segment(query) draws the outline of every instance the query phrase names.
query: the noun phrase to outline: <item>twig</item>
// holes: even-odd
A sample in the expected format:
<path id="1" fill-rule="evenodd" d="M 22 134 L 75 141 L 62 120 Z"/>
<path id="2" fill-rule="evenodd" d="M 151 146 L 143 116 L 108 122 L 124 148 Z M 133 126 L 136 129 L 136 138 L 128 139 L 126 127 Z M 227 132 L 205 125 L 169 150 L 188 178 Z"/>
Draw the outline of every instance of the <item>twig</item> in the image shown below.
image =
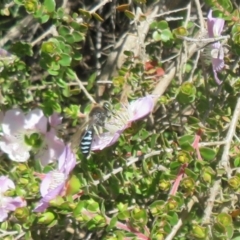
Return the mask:
<path id="1" fill-rule="evenodd" d="M 219 164 L 219 167 L 225 169 L 226 172 L 229 179 L 231 177 L 231 173 L 232 171 L 230 167 L 229 160 L 229 152 L 231 144 L 232 139 L 235 133 L 236 125 L 237 125 L 240 113 L 240 97 L 239 97 L 235 108 L 228 132 L 225 140 L 226 142 L 223 152 L 221 160 Z"/>
<path id="2" fill-rule="evenodd" d="M 222 168 L 226 171 L 228 179 L 229 178 L 231 177 L 232 169 L 230 168 L 229 159 L 229 151 L 231 144 L 232 139 L 234 135 L 236 126 L 239 118 L 240 112 L 240 98 L 238 98 L 238 99 L 230 125 L 225 141 L 226 142 L 224 148 L 222 156 L 220 161 L 218 165 L 218 168 L 222 169 Z M 221 182 L 221 178 L 223 174 L 221 174 L 215 182 L 213 186 L 210 190 L 211 195 L 210 196 L 207 202 L 207 206 L 206 209 L 205 207 L 204 216 L 201 223 L 206 224 L 210 222 L 210 215 L 211 215 L 215 199 L 220 190 Z"/>
<path id="3" fill-rule="evenodd" d="M 165 15 L 169 15 L 169 14 L 178 12 L 183 11 L 188 9 L 188 7 L 183 7 L 185 8 L 180 8 L 178 9 L 165 12 L 164 12 L 160 14 L 155 15 L 154 18 L 154 19 L 158 17 L 164 16 Z"/>
<path id="4" fill-rule="evenodd" d="M 24 28 L 29 26 L 32 21 L 34 21 L 33 17 L 30 14 L 23 19 L 16 25 L 9 30 L 5 36 L 0 39 L 0 47 L 3 47 L 7 41 L 8 42 L 9 40 L 13 41 L 15 38 L 19 38 L 19 36 Z"/>
<path id="5" fill-rule="evenodd" d="M 52 35 L 57 36 L 58 34 L 55 26 L 53 24 L 51 27 L 36 39 L 31 43 L 31 45 L 32 47 L 36 45 L 36 44 L 42 40 L 47 36 L 50 34 L 54 34 Z"/>
<path id="6" fill-rule="evenodd" d="M 193 68 L 192 66 L 191 74 L 190 74 L 188 82 L 193 82 L 193 78 L 196 68 L 197 70 L 198 63 L 200 56 L 200 51 L 198 51 L 197 54 L 196 59 L 195 57 Z"/>
<path id="7" fill-rule="evenodd" d="M 205 28 L 204 25 L 205 22 L 203 18 L 203 15 L 201 7 L 199 0 L 194 0 L 197 10 L 197 12 L 200 24 L 200 29 L 203 30 Z"/>
<path id="8" fill-rule="evenodd" d="M 177 224 L 173 227 L 171 233 L 164 239 L 167 240 L 171 240 L 173 239 L 177 232 L 183 224 L 183 220 L 186 218 L 188 214 L 191 210 L 193 206 L 196 202 L 198 202 L 197 198 L 194 195 L 191 200 L 188 202 L 187 206 L 187 210 L 183 212 L 183 213 L 181 217 L 178 221 Z"/>
<path id="9" fill-rule="evenodd" d="M 211 215 L 214 203 L 216 197 L 219 192 L 220 189 L 221 179 L 220 177 L 218 180 L 216 180 L 213 186 L 210 190 L 210 196 L 207 201 L 207 205 L 204 211 L 204 216 L 202 220 L 202 224 L 209 224 L 210 222 L 210 215 Z"/>
<path id="10" fill-rule="evenodd" d="M 216 37 L 214 38 L 195 38 L 197 39 L 184 36 L 178 35 L 177 35 L 178 38 L 188 41 L 193 42 L 198 42 L 196 43 L 203 42 L 215 42 L 220 40 L 229 39 L 230 37 L 230 35 Z"/>
<path id="11" fill-rule="evenodd" d="M 96 102 L 93 98 L 88 92 L 86 88 L 85 88 L 83 84 L 77 76 L 75 73 L 75 79 L 77 82 L 80 88 L 85 94 L 90 101 L 95 104 Z"/>
<path id="12" fill-rule="evenodd" d="M 102 0 L 104 1 L 100 1 L 93 9 L 88 12 L 91 14 L 96 12 L 96 11 L 107 3 L 113 1 L 111 0 Z"/>

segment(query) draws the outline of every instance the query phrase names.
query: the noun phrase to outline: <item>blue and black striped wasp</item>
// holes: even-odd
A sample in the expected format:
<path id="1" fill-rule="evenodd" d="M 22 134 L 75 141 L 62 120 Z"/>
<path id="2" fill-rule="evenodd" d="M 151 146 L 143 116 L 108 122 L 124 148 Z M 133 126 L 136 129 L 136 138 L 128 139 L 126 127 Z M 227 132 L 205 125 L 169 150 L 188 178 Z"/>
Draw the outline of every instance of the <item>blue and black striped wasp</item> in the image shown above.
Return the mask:
<path id="1" fill-rule="evenodd" d="M 84 156 L 87 157 L 89 156 L 91 149 L 92 142 L 95 134 L 99 135 L 99 128 L 104 128 L 106 120 L 110 119 L 113 114 L 112 105 L 108 102 L 104 102 L 102 105 L 98 104 L 92 108 L 89 114 L 88 113 L 88 118 L 72 137 L 70 141 L 71 142 L 71 146 L 74 152 L 76 152 L 79 147 L 81 151 Z"/>

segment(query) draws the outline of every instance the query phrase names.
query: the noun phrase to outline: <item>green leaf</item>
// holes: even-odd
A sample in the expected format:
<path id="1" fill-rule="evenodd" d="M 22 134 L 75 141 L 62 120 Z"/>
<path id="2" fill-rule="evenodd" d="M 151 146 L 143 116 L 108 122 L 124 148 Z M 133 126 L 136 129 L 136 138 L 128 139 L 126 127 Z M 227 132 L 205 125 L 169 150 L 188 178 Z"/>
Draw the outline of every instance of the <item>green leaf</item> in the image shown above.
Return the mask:
<path id="1" fill-rule="evenodd" d="M 69 54 L 62 53 L 60 56 L 61 59 L 57 62 L 62 66 L 70 66 L 71 64 L 72 59 L 71 56 L 67 55 Z"/>
<path id="2" fill-rule="evenodd" d="M 134 13 L 130 11 L 126 10 L 125 9 L 124 14 L 131 20 L 133 20 L 135 17 Z"/>
<path id="3" fill-rule="evenodd" d="M 117 220 L 117 216 L 115 216 L 111 218 L 110 222 L 107 227 L 106 230 L 109 231 L 114 228 L 116 224 L 118 219 Z"/>
<path id="4" fill-rule="evenodd" d="M 94 85 L 96 80 L 97 74 L 95 71 L 89 78 L 88 81 L 87 90 L 91 90 L 92 89 Z"/>
<path id="5" fill-rule="evenodd" d="M 56 82 L 58 86 L 62 88 L 66 88 L 67 84 L 62 78 L 56 78 Z"/>
<path id="6" fill-rule="evenodd" d="M 59 73 L 60 72 L 50 69 L 47 70 L 50 75 L 57 76 Z"/>
<path id="7" fill-rule="evenodd" d="M 180 146 L 187 143 L 190 144 L 192 144 L 194 140 L 194 136 L 190 135 L 186 135 L 182 137 L 181 137 L 178 139 Z"/>
<path id="8" fill-rule="evenodd" d="M 205 147 L 203 147 L 199 149 L 200 151 L 201 156 L 205 159 L 203 160 L 209 161 L 213 160 L 215 158 L 216 154 L 216 153 L 213 149 Z"/>
<path id="9" fill-rule="evenodd" d="M 65 39 L 67 43 L 72 44 L 75 42 L 74 36 L 71 34 L 67 34 L 66 36 L 65 34 Z"/>
<path id="10" fill-rule="evenodd" d="M 73 56 L 72 56 L 74 60 L 78 61 L 82 60 L 82 54 L 78 51 L 74 51 Z"/>
<path id="11" fill-rule="evenodd" d="M 58 30 L 59 34 L 63 36 L 64 36 L 70 33 L 70 29 L 68 27 L 64 26 L 60 26 Z"/>
<path id="12" fill-rule="evenodd" d="M 74 71 L 72 69 L 68 68 L 67 67 L 66 73 L 69 78 L 74 79 L 75 79 L 76 75 Z"/>
<path id="13" fill-rule="evenodd" d="M 29 56 L 33 56 L 33 53 L 31 44 L 23 42 L 18 42 L 14 44 L 13 43 L 11 50 L 13 53 L 20 57 L 27 56 L 25 55 Z"/>
<path id="14" fill-rule="evenodd" d="M 168 219 L 170 224 L 173 226 L 177 224 L 178 220 L 178 214 L 175 212 L 169 212 L 167 216 L 167 220 Z"/>
<path id="15" fill-rule="evenodd" d="M 163 20 L 163 21 L 158 22 L 156 27 L 160 30 L 165 30 L 169 28 L 168 23 L 167 22 Z"/>
<path id="16" fill-rule="evenodd" d="M 154 31 L 152 35 L 152 37 L 154 40 L 155 41 L 160 41 L 161 39 L 161 35 L 159 31 Z"/>
<path id="17" fill-rule="evenodd" d="M 173 36 L 170 30 L 168 29 L 166 29 L 162 31 L 161 34 L 161 40 L 164 42 L 166 42 L 173 38 Z"/>
<path id="18" fill-rule="evenodd" d="M 84 40 L 84 38 L 82 34 L 78 32 L 74 31 L 72 34 L 75 42 L 79 42 L 83 40 Z"/>
<path id="19" fill-rule="evenodd" d="M 104 20 L 101 16 L 94 12 L 93 14 L 92 12 L 92 16 L 98 21 L 103 22 Z"/>
<path id="20" fill-rule="evenodd" d="M 56 5 L 55 0 L 44 0 L 44 5 L 48 12 L 52 12 L 56 10 L 55 9 Z"/>

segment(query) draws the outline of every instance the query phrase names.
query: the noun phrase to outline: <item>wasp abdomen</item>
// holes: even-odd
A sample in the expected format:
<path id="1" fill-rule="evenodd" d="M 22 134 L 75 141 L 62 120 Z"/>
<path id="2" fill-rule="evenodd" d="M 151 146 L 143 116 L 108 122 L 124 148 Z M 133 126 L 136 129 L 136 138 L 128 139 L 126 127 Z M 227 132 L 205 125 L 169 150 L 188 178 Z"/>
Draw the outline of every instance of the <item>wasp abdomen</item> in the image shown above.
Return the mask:
<path id="1" fill-rule="evenodd" d="M 85 156 L 88 156 L 90 152 L 91 148 L 91 146 L 93 138 L 93 130 L 92 128 L 87 130 L 82 138 L 80 145 L 81 151 Z"/>

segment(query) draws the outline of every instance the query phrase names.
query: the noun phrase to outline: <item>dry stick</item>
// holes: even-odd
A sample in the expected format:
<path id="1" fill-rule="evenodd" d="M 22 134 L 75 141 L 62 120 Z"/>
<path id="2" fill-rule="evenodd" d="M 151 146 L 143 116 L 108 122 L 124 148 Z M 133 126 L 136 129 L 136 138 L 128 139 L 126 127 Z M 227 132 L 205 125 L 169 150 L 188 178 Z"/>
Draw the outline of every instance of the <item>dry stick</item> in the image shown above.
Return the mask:
<path id="1" fill-rule="evenodd" d="M 51 27 L 36 39 L 31 43 L 32 48 L 34 46 L 41 41 L 47 36 L 50 34 L 55 35 L 53 36 L 57 36 L 58 35 L 55 25 L 52 25 Z"/>
<path id="2" fill-rule="evenodd" d="M 11 41 L 14 40 L 15 38 L 19 38 L 19 34 L 20 36 L 23 29 L 24 28 L 30 25 L 30 23 L 34 20 L 32 16 L 30 15 L 28 15 L 18 23 L 17 24 L 17 25 L 11 28 L 4 37 L 0 39 L 0 47 L 3 47 L 7 41 L 8 42 L 10 39 Z"/>
<path id="3" fill-rule="evenodd" d="M 144 38 L 145 39 L 149 29 L 150 24 L 152 23 L 156 16 L 160 8 L 159 4 L 154 4 L 156 5 L 153 5 L 149 8 L 147 13 L 145 13 L 147 20 L 145 21 L 139 22 L 138 28 L 138 32 L 142 33 L 141 34 L 141 40 L 136 33 L 136 30 L 134 26 L 125 34 L 119 39 L 110 55 L 108 57 L 105 65 L 98 79 L 99 80 L 103 81 L 107 81 L 111 79 L 117 72 L 117 69 L 121 68 L 121 67 L 124 62 L 126 58 L 126 56 L 124 53 L 126 50 L 134 52 L 134 56 L 139 56 L 141 49 L 138 43 L 140 42 L 144 42 Z M 102 95 L 105 90 L 106 87 L 107 86 L 103 85 L 98 87 L 98 96 L 102 96 Z"/>
<path id="4" fill-rule="evenodd" d="M 188 202 L 187 207 L 187 211 L 183 213 L 181 217 L 178 221 L 176 225 L 173 227 L 171 233 L 164 239 L 167 240 L 172 240 L 176 234 L 177 232 L 183 224 L 183 219 L 186 218 L 186 217 L 191 210 L 195 202 L 196 203 L 198 201 L 196 197 L 194 195 L 191 200 Z"/>
<path id="5" fill-rule="evenodd" d="M 93 9 L 88 12 L 91 14 L 96 12 L 96 11 L 107 3 L 113 1 L 111 0 L 102 0 L 104 1 L 100 1 L 98 5 L 96 5 Z"/>
<path id="6" fill-rule="evenodd" d="M 205 29 L 204 24 L 205 26 L 205 22 L 204 20 L 202 11 L 200 2 L 198 1 L 200 0 L 194 0 L 197 10 L 198 20 L 199 18 L 200 24 L 200 28 L 201 30 Z"/>
<path id="7" fill-rule="evenodd" d="M 229 159 L 229 152 L 231 144 L 232 139 L 234 135 L 237 123 L 239 118 L 240 112 L 240 99 L 239 97 L 234 111 L 234 112 L 227 135 L 225 139 L 226 144 L 225 144 L 222 156 L 220 161 L 218 165 L 218 170 L 220 167 L 220 169 L 224 168 L 227 174 L 227 177 L 230 178 L 231 176 L 232 169 L 230 168 Z M 204 215 L 204 216 L 201 223 L 206 224 L 210 222 L 210 215 L 211 215 L 215 199 L 220 190 L 221 181 L 221 177 L 222 175 L 221 174 L 215 182 L 213 186 L 210 190 L 210 196 L 207 202 L 207 207 L 205 208 Z"/>
<path id="8" fill-rule="evenodd" d="M 227 178 L 231 178 L 231 175 L 232 171 L 230 167 L 229 160 L 229 152 L 231 144 L 232 139 L 235 133 L 236 126 L 239 118 L 240 112 L 240 98 L 239 96 L 234 112 L 227 135 L 225 140 L 226 142 L 223 152 L 221 160 L 219 164 L 219 167 L 225 169 L 227 174 Z"/>
<path id="9" fill-rule="evenodd" d="M 85 94 L 90 101 L 95 104 L 96 102 L 93 98 L 88 92 L 86 88 L 85 88 L 83 84 L 77 76 L 75 72 L 74 76 L 75 74 L 75 79 L 77 82 L 80 88 Z"/>

